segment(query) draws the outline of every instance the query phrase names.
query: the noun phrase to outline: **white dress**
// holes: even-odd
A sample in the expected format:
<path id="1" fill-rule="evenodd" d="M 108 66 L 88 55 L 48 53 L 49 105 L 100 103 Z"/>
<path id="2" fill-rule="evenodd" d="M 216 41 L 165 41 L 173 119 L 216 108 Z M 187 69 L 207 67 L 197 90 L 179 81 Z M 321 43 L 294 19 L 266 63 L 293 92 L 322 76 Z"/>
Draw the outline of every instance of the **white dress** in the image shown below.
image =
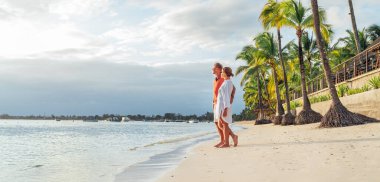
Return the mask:
<path id="1" fill-rule="evenodd" d="M 231 100 L 231 96 L 233 89 L 233 84 L 231 80 L 225 80 L 221 86 L 218 91 L 217 102 L 215 106 L 214 115 L 214 119 L 222 117 L 222 119 L 226 122 L 230 124 L 232 123 L 232 107 L 230 100 Z M 227 116 L 225 117 L 223 116 L 223 112 L 225 108 L 229 108 L 227 110 Z"/>

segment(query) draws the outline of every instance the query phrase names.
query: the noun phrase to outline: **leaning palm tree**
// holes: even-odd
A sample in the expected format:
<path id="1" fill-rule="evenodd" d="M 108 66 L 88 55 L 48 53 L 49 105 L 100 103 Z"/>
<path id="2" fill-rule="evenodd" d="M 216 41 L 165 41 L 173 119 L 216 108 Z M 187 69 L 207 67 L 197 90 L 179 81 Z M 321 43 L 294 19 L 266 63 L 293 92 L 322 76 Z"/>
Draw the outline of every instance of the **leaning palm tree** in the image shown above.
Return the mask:
<path id="1" fill-rule="evenodd" d="M 306 79 L 304 59 L 302 45 L 302 37 L 304 30 L 313 27 L 313 18 L 309 8 L 305 8 L 300 1 L 296 2 L 295 0 L 287 0 L 281 3 L 281 8 L 284 12 L 285 21 L 284 25 L 296 29 L 296 34 L 298 38 L 298 56 L 300 68 L 301 78 L 301 85 L 303 101 L 303 108 L 296 118 L 296 124 L 304 124 L 318 122 L 322 119 L 322 115 L 316 112 L 311 109 L 311 105 L 307 94 L 306 85 Z M 323 28 L 325 37 L 329 37 L 328 33 L 329 27 L 327 24 L 323 24 Z M 321 9 L 321 19 L 325 21 L 325 12 Z"/>
<path id="2" fill-rule="evenodd" d="M 344 107 L 339 98 L 336 90 L 335 85 L 332 79 L 332 73 L 327 56 L 325 50 L 324 42 L 322 36 L 320 24 L 321 18 L 318 9 L 318 4 L 317 0 L 311 0 L 312 10 L 314 17 L 314 30 L 316 34 L 317 42 L 318 47 L 320 51 L 320 55 L 322 59 L 324 69 L 324 73 L 327 81 L 330 94 L 332 98 L 332 104 L 330 108 L 327 113 L 323 116 L 322 121 L 320 127 L 337 127 L 355 125 L 362 124 L 366 122 L 372 122 L 377 120 L 358 114 L 348 111 L 346 107 Z"/>
<path id="3" fill-rule="evenodd" d="M 277 30 L 278 52 L 278 56 L 282 67 L 285 89 L 285 95 L 287 112 L 286 113 L 283 117 L 281 122 L 285 125 L 292 124 L 294 124 L 295 117 L 291 113 L 290 107 L 289 90 L 288 81 L 285 66 L 284 60 L 283 60 L 281 40 L 281 27 L 283 26 L 284 20 L 280 6 L 280 4 L 276 1 L 272 0 L 268 0 L 267 4 L 264 7 L 259 17 L 265 29 L 274 28 L 278 29 Z M 280 121 L 275 121 L 276 124 Z M 277 116 L 275 119 L 279 119 Z"/>
<path id="4" fill-rule="evenodd" d="M 255 44 L 257 50 L 255 54 L 256 59 L 260 60 L 264 60 L 269 67 L 271 67 L 272 73 L 273 78 L 274 82 L 276 98 L 276 115 L 274 121 L 275 124 L 281 124 L 282 118 L 283 113 L 284 115 L 284 109 L 282 105 L 280 94 L 278 76 L 277 66 L 278 64 L 278 52 L 277 47 L 278 49 L 277 43 L 274 39 L 273 34 L 267 33 L 269 32 L 263 32 L 265 33 L 261 33 L 254 38 Z"/>

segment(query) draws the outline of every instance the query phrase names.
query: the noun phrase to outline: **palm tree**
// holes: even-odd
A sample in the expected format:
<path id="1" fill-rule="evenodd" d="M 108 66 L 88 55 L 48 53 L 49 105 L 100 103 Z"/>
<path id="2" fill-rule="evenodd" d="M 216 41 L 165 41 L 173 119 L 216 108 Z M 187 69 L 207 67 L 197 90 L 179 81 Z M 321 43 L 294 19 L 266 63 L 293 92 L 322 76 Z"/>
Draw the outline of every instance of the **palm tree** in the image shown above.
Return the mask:
<path id="1" fill-rule="evenodd" d="M 346 107 L 344 107 L 339 98 L 336 90 L 335 85 L 332 79 L 332 73 L 327 56 L 325 50 L 324 42 L 322 38 L 320 23 L 320 17 L 317 0 L 311 0 L 312 10 L 314 17 L 314 30 L 316 35 L 318 47 L 320 51 L 320 55 L 322 59 L 324 69 L 324 73 L 327 81 L 330 94 L 332 98 L 332 104 L 330 108 L 327 113 L 323 116 L 322 121 L 320 127 L 338 127 L 345 126 L 362 124 L 366 122 L 372 122 L 377 120 L 365 116 L 348 111 Z"/>
<path id="2" fill-rule="evenodd" d="M 321 67 L 319 58 L 318 49 L 316 46 L 316 42 L 313 37 L 313 33 L 309 37 L 309 33 L 305 31 L 303 34 L 301 42 L 302 42 L 302 47 L 305 63 L 306 81 L 309 81 L 318 76 L 321 74 Z M 293 42 L 291 42 L 288 49 L 291 49 L 291 53 L 295 54 L 296 52 L 296 56 L 293 56 L 298 58 L 298 45 Z"/>
<path id="3" fill-rule="evenodd" d="M 258 109 L 259 111 L 258 117 L 256 121 L 257 124 L 263 124 L 271 122 L 265 119 L 264 115 L 263 110 L 266 107 L 263 101 L 262 91 L 261 84 L 261 75 L 264 75 L 267 71 L 268 67 L 264 64 L 263 60 L 259 60 L 255 58 L 255 54 L 257 50 L 254 46 L 247 46 L 236 56 L 236 60 L 242 60 L 246 62 L 246 65 L 239 66 L 236 71 L 236 76 L 244 72 L 243 76 L 240 82 L 241 86 L 245 85 L 244 92 L 245 90 L 244 98 L 246 102 L 250 105 L 256 105 L 254 109 Z M 249 83 L 255 83 L 257 84 L 257 93 L 254 86 Z M 251 101 L 255 102 L 258 100 L 257 104 Z M 256 83 L 255 78 L 257 80 Z"/>
<path id="4" fill-rule="evenodd" d="M 255 122 L 256 125 L 261 124 L 266 124 L 271 123 L 273 122 L 267 119 L 266 120 L 264 109 L 268 111 L 269 107 L 267 100 L 265 102 L 262 92 L 262 83 L 265 82 L 260 71 L 257 71 L 254 76 L 255 77 L 251 77 L 245 85 L 244 88 L 244 92 L 245 92 L 243 96 L 244 100 L 249 107 L 253 110 L 257 111 L 258 109 L 258 116 Z"/>
<path id="5" fill-rule="evenodd" d="M 303 101 L 303 108 L 296 118 L 296 124 L 304 124 L 318 122 L 322 119 L 322 115 L 316 112 L 311 109 L 311 105 L 309 99 L 307 95 L 306 84 L 306 80 L 304 59 L 302 45 L 302 37 L 304 30 L 313 27 L 313 18 L 309 8 L 305 8 L 300 1 L 296 2 L 295 0 L 288 0 L 281 3 L 281 7 L 284 12 L 285 20 L 284 25 L 295 29 L 296 30 L 296 34 L 298 38 L 298 56 L 300 68 L 301 78 L 301 85 Z M 323 28 L 326 39 L 329 37 L 328 32 L 329 26 L 323 23 Z M 321 9 L 321 19 L 325 21 L 325 12 Z"/>
<path id="6" fill-rule="evenodd" d="M 354 52 L 353 52 L 346 48 L 348 47 L 339 47 L 338 44 L 340 44 L 341 41 L 338 40 L 331 48 L 329 45 L 325 45 L 327 54 L 330 59 L 330 63 L 332 67 L 334 67 L 342 63 L 355 55 Z"/>
<path id="7" fill-rule="evenodd" d="M 289 89 L 287 77 L 284 60 L 283 60 L 281 40 L 281 28 L 283 24 L 284 20 L 283 16 L 281 14 L 280 4 L 273 0 L 268 0 L 267 4 L 264 7 L 259 17 L 265 29 L 274 28 L 278 29 L 277 30 L 278 52 L 278 56 L 282 67 L 285 89 L 285 95 L 287 112 L 286 113 L 283 117 L 281 122 L 285 125 L 292 124 L 294 124 L 295 116 L 292 115 L 290 109 Z M 275 120 L 280 118 L 277 117 L 276 116 Z M 275 121 L 275 123 L 279 123 L 279 121 Z"/>
<path id="8" fill-rule="evenodd" d="M 355 56 L 357 52 L 357 48 L 355 34 L 350 30 L 346 30 L 346 31 L 348 35 L 349 36 L 338 39 L 339 42 L 344 44 L 344 48 L 348 50 L 351 53 L 349 57 L 351 57 Z M 368 33 L 367 32 L 367 28 L 366 30 L 365 28 L 361 31 L 356 32 L 358 33 L 359 41 L 358 41 L 361 48 L 366 49 L 370 44 L 370 38 Z"/>
<path id="9" fill-rule="evenodd" d="M 254 111 L 258 104 L 261 104 L 258 102 L 261 102 L 263 98 L 261 92 L 259 93 L 257 88 L 257 84 L 258 83 L 254 82 L 255 77 L 253 77 L 248 80 L 248 81 L 244 86 L 243 91 L 244 89 L 244 93 L 243 98 L 247 108 L 252 112 Z M 262 110 L 259 110 L 258 115 L 256 119 L 257 120 L 263 117 L 264 117 L 263 114 Z"/>
<path id="10" fill-rule="evenodd" d="M 274 79 L 275 92 L 276 96 L 276 115 L 274 121 L 275 124 L 281 124 L 282 116 L 284 113 L 284 109 L 281 102 L 280 91 L 279 89 L 277 65 L 278 65 L 278 52 L 277 48 L 278 48 L 277 43 L 274 39 L 273 34 L 267 33 L 269 32 L 263 32 L 265 33 L 261 33 L 254 38 L 255 44 L 257 50 L 255 54 L 256 59 L 260 60 L 264 60 L 266 64 L 270 67 L 271 67 L 273 79 Z"/>
<path id="11" fill-rule="evenodd" d="M 347 36 L 339 39 L 338 40 L 332 47 L 326 46 L 329 58 L 330 58 L 330 62 L 333 66 L 339 64 L 348 59 L 355 56 L 357 51 L 356 42 L 354 33 L 350 30 L 346 30 L 347 34 Z M 380 26 L 379 26 L 375 24 L 369 27 L 364 29 L 360 31 L 358 31 L 360 48 L 361 47 L 363 49 L 367 49 L 379 36 L 380 38 Z"/>
<path id="12" fill-rule="evenodd" d="M 354 12 L 352 0 L 348 0 L 350 11 L 351 18 L 353 30 L 355 39 L 355 43 L 357 51 L 357 55 L 358 54 L 362 51 L 362 49 L 360 45 L 358 32 L 357 28 L 355 15 Z"/>
<path id="13" fill-rule="evenodd" d="M 375 41 L 376 39 L 380 37 L 380 26 L 375 24 L 371 25 L 369 28 L 368 26 L 367 32 L 369 37 L 371 41 Z"/>
<path id="14" fill-rule="evenodd" d="M 298 52 L 298 46 L 292 42 L 291 42 L 285 50 L 286 50 L 284 57 L 287 61 L 287 72 L 289 83 L 289 87 L 291 90 L 295 90 L 299 87 L 301 82 L 301 78 L 299 69 Z"/>
<path id="15" fill-rule="evenodd" d="M 313 66 L 313 62 L 317 56 L 317 49 L 315 40 L 313 38 L 313 33 L 309 38 L 309 36 L 308 32 L 304 32 L 302 38 L 302 45 L 304 53 L 304 58 L 308 64 L 309 68 L 308 68 L 310 72 L 311 67 Z"/>

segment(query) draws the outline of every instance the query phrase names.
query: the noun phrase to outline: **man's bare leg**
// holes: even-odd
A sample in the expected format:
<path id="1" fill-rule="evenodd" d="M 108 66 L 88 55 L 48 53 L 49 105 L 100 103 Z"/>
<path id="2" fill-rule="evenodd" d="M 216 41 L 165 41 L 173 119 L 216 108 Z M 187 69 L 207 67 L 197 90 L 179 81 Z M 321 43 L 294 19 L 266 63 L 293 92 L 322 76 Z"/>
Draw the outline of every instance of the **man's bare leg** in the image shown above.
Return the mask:
<path id="1" fill-rule="evenodd" d="M 213 146 L 216 147 L 221 147 L 219 146 L 223 145 L 224 141 L 223 140 L 224 136 L 223 138 L 223 132 L 221 128 L 219 127 L 217 122 L 214 122 L 215 124 L 220 137 L 220 142 L 217 144 Z"/>

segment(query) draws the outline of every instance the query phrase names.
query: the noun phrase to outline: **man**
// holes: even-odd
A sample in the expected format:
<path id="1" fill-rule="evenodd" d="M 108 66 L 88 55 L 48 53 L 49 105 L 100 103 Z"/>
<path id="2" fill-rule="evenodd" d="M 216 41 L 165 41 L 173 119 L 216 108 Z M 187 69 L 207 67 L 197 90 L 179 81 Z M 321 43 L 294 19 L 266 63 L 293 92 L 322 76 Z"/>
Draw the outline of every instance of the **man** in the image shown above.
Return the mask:
<path id="1" fill-rule="evenodd" d="M 212 69 L 213 73 L 215 76 L 214 82 L 213 85 L 213 106 L 214 118 L 214 122 L 220 137 L 220 143 L 217 144 L 213 147 L 221 147 L 225 143 L 223 135 L 223 129 L 219 127 L 218 123 L 219 119 L 220 118 L 215 118 L 215 110 L 214 112 L 216 102 L 217 102 L 218 91 L 221 85 L 223 84 L 224 80 L 221 76 L 222 71 L 223 67 L 220 63 L 215 63 Z M 234 86 L 231 96 L 231 104 L 233 101 L 235 92 L 235 88 Z M 233 134 L 232 132 L 229 133 Z"/>

